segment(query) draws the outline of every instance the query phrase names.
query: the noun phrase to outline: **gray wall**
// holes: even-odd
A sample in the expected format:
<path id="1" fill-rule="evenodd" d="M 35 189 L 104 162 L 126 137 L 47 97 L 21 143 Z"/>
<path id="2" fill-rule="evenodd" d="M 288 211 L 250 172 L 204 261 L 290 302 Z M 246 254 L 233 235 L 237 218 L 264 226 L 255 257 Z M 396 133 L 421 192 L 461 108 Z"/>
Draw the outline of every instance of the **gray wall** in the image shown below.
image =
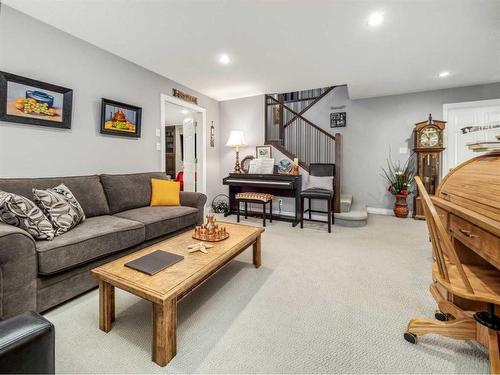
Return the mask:
<path id="1" fill-rule="evenodd" d="M 219 103 L 176 83 L 10 8 L 2 4 L 0 18 L 0 70 L 74 89 L 72 129 L 53 129 L 29 125 L 0 122 L 0 177 L 28 177 L 93 174 L 100 173 L 122 173 L 160 170 L 161 154 L 156 149 L 156 144 L 161 139 L 155 135 L 155 130 L 160 127 L 160 93 L 171 94 L 172 88 L 178 88 L 199 98 L 199 105 L 207 109 L 207 128 L 212 120 L 219 128 Z M 130 139 L 122 137 L 107 136 L 99 134 L 100 101 L 103 97 L 142 107 L 142 135 L 140 139 Z M 207 184 L 209 197 L 216 193 L 219 179 L 219 150 L 220 142 L 216 142 L 216 148 L 207 147 Z"/>
<path id="2" fill-rule="evenodd" d="M 230 130 L 242 130 L 248 145 L 240 149 L 240 161 L 247 155 L 256 155 L 256 146 L 264 144 L 265 133 L 264 132 L 264 121 L 265 117 L 264 104 L 264 95 L 256 96 L 220 102 L 221 142 L 226 142 L 229 136 Z M 222 178 L 234 170 L 235 158 L 235 148 L 225 147 L 220 148 L 220 170 Z M 282 211 L 290 213 L 294 211 L 294 203 L 292 198 L 283 198 L 283 202 Z M 286 157 L 277 150 L 273 148 L 272 155 L 276 162 Z M 279 197 L 274 200 L 275 203 L 273 207 L 275 211 L 279 211 L 278 201 Z M 223 186 L 223 192 L 227 194 L 228 188 Z M 302 173 L 307 174 L 303 170 Z"/>
<path id="3" fill-rule="evenodd" d="M 442 119 L 442 104 L 500 98 L 500 83 L 491 84 L 375 98 L 356 100 L 349 100 L 347 87 L 339 87 L 308 111 L 306 117 L 331 133 L 339 132 L 344 135 L 343 163 L 343 191 L 353 193 L 355 201 L 362 202 L 370 207 L 389 209 L 393 207 L 393 198 L 386 190 L 386 186 L 380 175 L 380 168 L 384 165 L 391 149 L 394 160 L 404 160 L 409 154 L 399 155 L 399 147 L 413 148 L 412 133 L 415 123 L 426 119 L 431 112 L 435 119 Z M 220 103 L 220 114 L 224 137 L 232 128 L 244 130 L 246 136 L 255 133 L 249 141 L 250 146 L 264 143 L 264 100 L 262 95 L 250 98 L 240 99 Z M 330 129 L 329 122 L 330 106 L 346 105 L 342 111 L 347 111 L 347 128 Z M 232 169 L 233 153 L 228 150 L 221 149 L 221 174 Z M 248 148 L 242 154 L 255 152 L 254 148 Z M 284 211 L 291 211 L 291 207 L 287 204 Z"/>

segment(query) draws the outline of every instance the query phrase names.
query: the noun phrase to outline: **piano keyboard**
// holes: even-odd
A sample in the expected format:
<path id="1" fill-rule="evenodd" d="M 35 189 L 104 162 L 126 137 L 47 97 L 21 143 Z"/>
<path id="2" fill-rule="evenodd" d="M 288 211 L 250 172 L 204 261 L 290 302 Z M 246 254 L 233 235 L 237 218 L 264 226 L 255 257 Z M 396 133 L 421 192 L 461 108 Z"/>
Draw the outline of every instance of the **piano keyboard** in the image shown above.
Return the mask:
<path id="1" fill-rule="evenodd" d="M 250 180 L 244 179 L 246 180 L 240 179 L 226 179 L 226 182 L 238 183 L 251 184 L 264 184 L 283 185 L 287 185 L 287 186 L 292 184 L 292 182 L 285 182 L 270 180 Z"/>

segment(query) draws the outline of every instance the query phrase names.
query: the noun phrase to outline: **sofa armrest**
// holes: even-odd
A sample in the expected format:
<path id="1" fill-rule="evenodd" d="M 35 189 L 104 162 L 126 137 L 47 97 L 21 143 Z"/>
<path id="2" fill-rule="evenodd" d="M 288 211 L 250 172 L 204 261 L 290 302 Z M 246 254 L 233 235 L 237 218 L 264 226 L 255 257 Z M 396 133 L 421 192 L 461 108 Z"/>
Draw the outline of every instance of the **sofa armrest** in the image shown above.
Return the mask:
<path id="1" fill-rule="evenodd" d="M 32 310 L 36 311 L 36 294 L 37 260 L 34 239 L 25 231 L 19 228 L 2 223 L 0 223 L 0 317 L 3 319 L 16 315 L 20 313 Z"/>
<path id="2" fill-rule="evenodd" d="M 41 316 L 33 312 L 28 312 L 0 322 L 0 373 L 32 373 L 55 374 L 55 343 L 54 328 L 53 324 Z"/>
<path id="3" fill-rule="evenodd" d="M 197 208 L 199 212 L 198 213 L 197 223 L 201 225 L 204 221 L 204 207 L 207 200 L 207 196 L 205 194 L 193 192 L 186 192 L 182 191 L 180 194 L 180 200 L 181 206 L 186 206 L 190 207 Z"/>

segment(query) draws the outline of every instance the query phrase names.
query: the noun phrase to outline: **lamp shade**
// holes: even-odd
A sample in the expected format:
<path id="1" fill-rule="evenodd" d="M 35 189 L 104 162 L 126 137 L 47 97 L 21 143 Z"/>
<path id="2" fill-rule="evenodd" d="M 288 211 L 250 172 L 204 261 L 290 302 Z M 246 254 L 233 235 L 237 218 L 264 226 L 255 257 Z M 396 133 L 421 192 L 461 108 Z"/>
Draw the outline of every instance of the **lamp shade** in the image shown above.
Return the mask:
<path id="1" fill-rule="evenodd" d="M 226 146 L 234 147 L 243 146 L 247 145 L 244 138 L 243 132 L 238 130 L 231 130 L 229 138 L 226 144 Z"/>

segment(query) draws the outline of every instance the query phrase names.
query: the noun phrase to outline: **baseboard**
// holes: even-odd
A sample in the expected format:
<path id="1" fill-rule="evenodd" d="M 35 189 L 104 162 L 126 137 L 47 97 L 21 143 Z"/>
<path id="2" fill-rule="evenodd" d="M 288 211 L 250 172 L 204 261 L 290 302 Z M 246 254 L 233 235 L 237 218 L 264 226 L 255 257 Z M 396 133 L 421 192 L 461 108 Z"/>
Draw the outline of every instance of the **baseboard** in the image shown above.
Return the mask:
<path id="1" fill-rule="evenodd" d="M 283 209 L 280 213 L 279 209 L 277 210 L 273 210 L 273 215 L 277 216 L 281 215 L 286 216 L 293 217 L 295 216 L 295 212 L 283 211 Z M 326 216 L 324 215 L 316 214 L 312 214 L 312 219 L 317 220 L 325 220 L 326 222 Z M 210 208 L 209 212 L 213 213 L 213 210 Z M 252 210 L 255 212 L 259 212 L 259 210 L 255 209 L 257 210 Z M 244 211 L 242 209 L 241 213 L 243 214 Z M 249 212 L 250 210 L 250 205 L 249 207 Z"/>
<path id="2" fill-rule="evenodd" d="M 381 215 L 390 216 L 395 216 L 394 213 L 392 209 L 388 209 L 373 207 L 367 207 L 367 209 L 368 213 Z M 412 217 L 413 215 L 413 211 L 409 211 L 409 213 L 408 217 Z"/>
<path id="3" fill-rule="evenodd" d="M 367 207 L 367 209 L 368 213 L 373 214 L 389 216 L 394 216 L 394 213 L 392 209 L 388 209 L 373 207 Z M 294 212 L 282 211 L 277 210 L 273 210 L 273 214 L 277 215 L 294 216 L 295 214 Z M 324 215 L 312 214 L 312 218 L 317 220 L 321 220 L 325 217 Z M 213 209 L 210 207 L 205 211 L 208 211 L 208 213 L 213 213 Z M 408 217 L 412 217 L 414 213 L 410 210 Z"/>

